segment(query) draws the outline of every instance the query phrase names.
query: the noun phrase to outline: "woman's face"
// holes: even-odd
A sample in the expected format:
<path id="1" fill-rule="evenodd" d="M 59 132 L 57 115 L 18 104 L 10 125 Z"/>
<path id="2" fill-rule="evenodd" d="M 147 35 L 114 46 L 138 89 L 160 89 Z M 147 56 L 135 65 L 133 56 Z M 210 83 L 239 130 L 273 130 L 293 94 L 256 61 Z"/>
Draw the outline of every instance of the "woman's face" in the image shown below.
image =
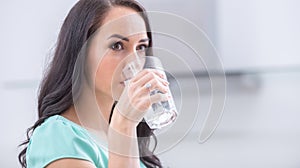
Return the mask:
<path id="1" fill-rule="evenodd" d="M 132 57 L 145 56 L 145 51 L 149 44 L 149 40 L 147 35 L 145 23 L 142 17 L 137 12 L 132 9 L 124 7 L 113 7 L 107 14 L 100 28 L 96 33 L 89 46 L 88 59 L 88 69 L 92 76 L 90 79 L 94 79 L 93 83 L 95 87 L 96 96 L 108 96 L 117 100 L 120 96 L 124 88 L 124 81 L 125 79 L 122 75 L 122 67 L 124 67 L 126 63 L 125 58 Z"/>

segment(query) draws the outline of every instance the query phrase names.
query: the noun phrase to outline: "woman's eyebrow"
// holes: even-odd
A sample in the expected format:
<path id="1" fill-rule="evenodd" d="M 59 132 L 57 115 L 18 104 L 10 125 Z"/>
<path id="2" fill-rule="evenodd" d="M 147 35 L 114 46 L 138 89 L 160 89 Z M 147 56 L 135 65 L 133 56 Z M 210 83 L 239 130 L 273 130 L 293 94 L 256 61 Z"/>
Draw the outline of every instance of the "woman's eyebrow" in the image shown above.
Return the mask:
<path id="1" fill-rule="evenodd" d="M 147 42 L 151 40 L 148 38 L 144 38 L 146 39 L 142 39 L 138 42 L 140 43 L 143 42 Z"/>
<path id="2" fill-rule="evenodd" d="M 128 38 L 123 36 L 119 34 L 114 34 L 112 35 L 106 39 L 114 38 L 118 38 L 125 41 L 129 42 L 129 39 Z M 142 42 L 147 42 L 151 40 L 148 38 L 146 38 L 144 39 L 139 40 L 140 44 Z"/>
<path id="3" fill-rule="evenodd" d="M 118 38 L 125 41 L 129 41 L 129 39 L 121 35 L 117 34 L 114 34 L 112 35 L 106 39 L 114 38 Z"/>

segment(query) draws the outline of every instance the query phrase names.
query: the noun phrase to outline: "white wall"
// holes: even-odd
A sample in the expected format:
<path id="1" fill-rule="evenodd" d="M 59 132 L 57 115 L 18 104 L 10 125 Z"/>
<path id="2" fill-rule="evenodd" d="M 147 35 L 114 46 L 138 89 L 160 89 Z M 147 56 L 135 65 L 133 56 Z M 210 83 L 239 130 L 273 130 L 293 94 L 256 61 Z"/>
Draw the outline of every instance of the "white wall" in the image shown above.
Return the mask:
<path id="1" fill-rule="evenodd" d="M 224 62 L 225 69 L 230 70 L 241 70 L 239 69 L 249 70 L 275 68 L 294 66 L 300 66 L 300 52 L 299 48 L 300 40 L 300 13 L 299 9 L 300 5 L 300 1 L 294 0 L 248 0 L 244 1 L 234 0 L 216 0 L 216 13 L 217 42 L 217 47 Z"/>

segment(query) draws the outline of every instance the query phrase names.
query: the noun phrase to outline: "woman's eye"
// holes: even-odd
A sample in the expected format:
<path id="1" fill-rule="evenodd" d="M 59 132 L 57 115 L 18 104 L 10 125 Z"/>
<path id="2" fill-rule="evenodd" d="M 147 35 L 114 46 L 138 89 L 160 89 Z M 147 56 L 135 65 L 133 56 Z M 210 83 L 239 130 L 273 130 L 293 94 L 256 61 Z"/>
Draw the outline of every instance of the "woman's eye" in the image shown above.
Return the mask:
<path id="1" fill-rule="evenodd" d="M 123 44 L 121 42 L 117 42 L 113 44 L 112 43 L 111 48 L 112 50 L 119 51 L 123 49 L 124 49 Z"/>
<path id="2" fill-rule="evenodd" d="M 139 45 L 137 48 L 137 50 L 141 51 L 145 51 L 148 47 L 147 45 Z"/>

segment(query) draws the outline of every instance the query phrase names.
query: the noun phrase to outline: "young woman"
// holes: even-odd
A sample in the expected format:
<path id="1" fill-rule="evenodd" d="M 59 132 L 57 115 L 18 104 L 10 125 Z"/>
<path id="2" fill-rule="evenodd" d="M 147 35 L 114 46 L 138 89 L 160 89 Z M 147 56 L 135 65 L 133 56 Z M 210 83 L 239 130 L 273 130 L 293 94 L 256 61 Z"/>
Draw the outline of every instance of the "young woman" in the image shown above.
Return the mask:
<path id="1" fill-rule="evenodd" d="M 131 167 L 162 167 L 160 160 L 155 156 L 149 146 L 150 137 L 155 137 L 151 130 L 143 120 L 144 113 L 154 102 L 163 100 L 161 96 L 150 97 L 150 92 L 153 88 L 166 92 L 168 84 L 159 73 L 154 70 L 141 70 L 125 87 L 123 78 L 118 68 L 127 62 L 123 60 L 129 56 L 151 55 L 152 37 L 148 20 L 143 7 L 133 0 L 79 0 L 71 10 L 62 25 L 53 59 L 48 68 L 40 87 L 38 102 L 38 114 L 39 118 L 33 126 L 28 129 L 26 142 L 22 143 L 25 147 L 18 156 L 22 167 L 72 168 L 77 167 L 93 168 L 98 167 Z M 99 127 L 97 131 L 104 133 L 104 138 L 107 142 L 107 150 L 93 139 L 90 133 L 81 122 L 80 115 L 92 111 L 86 93 L 93 93 L 103 120 L 98 122 L 105 126 Z M 80 107 L 80 114 L 75 105 L 80 100 L 86 104 Z M 81 53 L 85 45 L 87 50 L 86 55 Z M 87 82 L 83 80 L 83 74 L 87 74 Z M 80 68 L 78 61 L 85 65 Z"/>

